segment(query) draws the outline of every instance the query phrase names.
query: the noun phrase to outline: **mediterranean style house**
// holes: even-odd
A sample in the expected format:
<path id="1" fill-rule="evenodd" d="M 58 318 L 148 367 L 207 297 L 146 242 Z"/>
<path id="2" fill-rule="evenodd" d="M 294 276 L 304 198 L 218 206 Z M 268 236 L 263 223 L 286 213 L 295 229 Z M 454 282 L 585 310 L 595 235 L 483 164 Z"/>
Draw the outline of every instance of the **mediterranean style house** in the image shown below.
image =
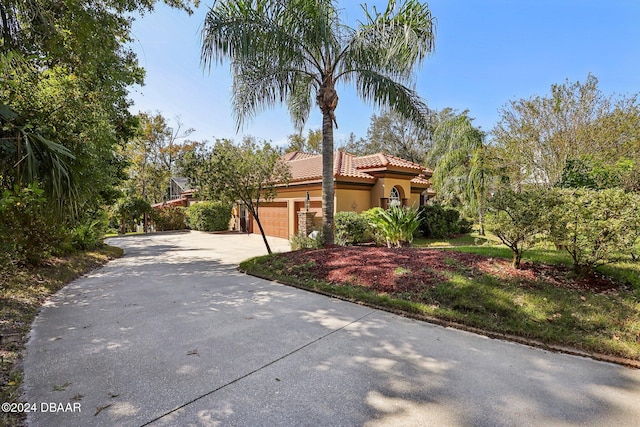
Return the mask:
<path id="1" fill-rule="evenodd" d="M 431 171 L 416 163 L 382 153 L 364 156 L 357 156 L 337 150 L 334 157 L 335 212 L 352 211 L 359 213 L 377 206 L 386 208 L 394 204 L 417 207 L 422 205 L 435 194 L 430 188 Z M 290 166 L 291 178 L 287 184 L 277 185 L 277 197 L 269 202 L 262 202 L 259 207 L 259 216 L 266 235 L 288 239 L 302 229 L 309 230 L 308 221 L 313 221 L 315 229 L 319 229 L 322 219 L 321 204 L 322 166 L 322 156 L 318 154 L 309 154 L 298 152 L 291 152 L 283 155 L 283 160 Z M 259 233 L 258 226 L 245 210 L 236 208 L 234 211 L 233 228 L 240 231 Z"/>

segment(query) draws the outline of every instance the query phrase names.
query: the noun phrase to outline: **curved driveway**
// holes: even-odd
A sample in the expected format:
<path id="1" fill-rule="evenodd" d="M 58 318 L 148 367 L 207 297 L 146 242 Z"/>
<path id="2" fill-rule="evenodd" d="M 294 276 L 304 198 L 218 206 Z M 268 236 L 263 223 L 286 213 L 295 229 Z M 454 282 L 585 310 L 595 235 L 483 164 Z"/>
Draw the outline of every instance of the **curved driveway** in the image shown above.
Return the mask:
<path id="1" fill-rule="evenodd" d="M 25 361 L 24 401 L 39 405 L 27 418 L 31 426 L 166 426 L 395 426 L 427 426 L 594 425 L 637 426 L 640 419 L 640 371 L 578 357 L 554 353 L 428 324 L 244 275 L 234 269 L 239 260 L 265 252 L 258 236 L 209 234 L 193 232 L 126 237 L 109 241 L 124 248 L 127 255 L 70 284 L 49 301 L 34 324 Z M 42 403 L 50 402 L 69 412 L 42 411 Z M 273 240 L 277 247 L 287 243 Z"/>

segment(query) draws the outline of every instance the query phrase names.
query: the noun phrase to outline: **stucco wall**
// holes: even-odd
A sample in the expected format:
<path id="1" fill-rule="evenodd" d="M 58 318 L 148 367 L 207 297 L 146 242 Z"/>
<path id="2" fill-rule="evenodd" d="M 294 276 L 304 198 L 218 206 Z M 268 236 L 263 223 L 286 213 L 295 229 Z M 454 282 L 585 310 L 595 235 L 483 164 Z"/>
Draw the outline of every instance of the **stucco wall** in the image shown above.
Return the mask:
<path id="1" fill-rule="evenodd" d="M 336 212 L 349 211 L 354 211 L 358 213 L 370 209 L 371 206 L 370 201 L 370 193 L 368 188 L 364 190 L 346 189 L 336 189 L 336 201 L 335 210 Z"/>

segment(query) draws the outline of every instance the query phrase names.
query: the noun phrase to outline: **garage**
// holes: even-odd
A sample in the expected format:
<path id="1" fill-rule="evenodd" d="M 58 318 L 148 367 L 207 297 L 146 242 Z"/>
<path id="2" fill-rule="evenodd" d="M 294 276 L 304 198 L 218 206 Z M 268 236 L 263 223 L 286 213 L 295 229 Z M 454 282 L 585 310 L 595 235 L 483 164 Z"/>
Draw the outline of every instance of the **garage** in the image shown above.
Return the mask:
<path id="1" fill-rule="evenodd" d="M 269 202 L 269 203 L 260 204 L 258 212 L 262 226 L 266 235 L 269 236 L 284 238 L 289 240 L 288 219 L 288 207 L 287 202 Z M 253 221 L 253 232 L 260 235 L 260 230 L 254 218 Z"/>

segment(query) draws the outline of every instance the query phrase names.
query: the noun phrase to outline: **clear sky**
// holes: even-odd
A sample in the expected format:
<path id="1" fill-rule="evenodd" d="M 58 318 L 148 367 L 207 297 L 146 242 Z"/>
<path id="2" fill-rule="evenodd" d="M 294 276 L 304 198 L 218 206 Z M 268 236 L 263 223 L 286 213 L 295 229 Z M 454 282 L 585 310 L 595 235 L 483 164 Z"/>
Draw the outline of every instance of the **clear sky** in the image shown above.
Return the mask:
<path id="1" fill-rule="evenodd" d="M 640 0 L 432 0 L 427 3 L 437 20 L 436 49 L 417 71 L 417 90 L 431 108 L 439 110 L 446 107 L 469 111 L 474 123 L 489 132 L 499 120 L 499 110 L 510 101 L 549 93 L 551 84 L 586 80 L 589 72 L 599 79 L 601 90 L 606 94 L 632 95 L 640 92 Z M 244 134 L 282 144 L 294 130 L 285 107 L 263 111 L 236 133 L 236 122 L 231 110 L 231 78 L 228 63 L 205 71 L 200 64 L 200 33 L 205 15 L 213 0 L 204 0 L 192 16 L 163 6 L 135 21 L 133 29 L 134 42 L 131 46 L 138 55 L 140 64 L 147 70 L 145 87 L 132 87 L 131 99 L 135 102 L 130 111 L 160 111 L 173 125 L 178 115 L 185 126 L 197 129 L 189 139 L 211 141 L 217 138 L 241 139 Z M 360 101 L 352 87 L 338 87 L 339 103 L 336 114 L 339 127 L 335 132 L 335 141 L 338 146 L 352 132 L 364 138 L 375 108 Z M 347 21 L 353 22 L 362 16 L 359 8 L 360 0 L 339 0 Z M 306 128 L 321 128 L 321 114 L 315 108 Z M 367 4 L 384 7 L 386 0 L 368 0 Z"/>

